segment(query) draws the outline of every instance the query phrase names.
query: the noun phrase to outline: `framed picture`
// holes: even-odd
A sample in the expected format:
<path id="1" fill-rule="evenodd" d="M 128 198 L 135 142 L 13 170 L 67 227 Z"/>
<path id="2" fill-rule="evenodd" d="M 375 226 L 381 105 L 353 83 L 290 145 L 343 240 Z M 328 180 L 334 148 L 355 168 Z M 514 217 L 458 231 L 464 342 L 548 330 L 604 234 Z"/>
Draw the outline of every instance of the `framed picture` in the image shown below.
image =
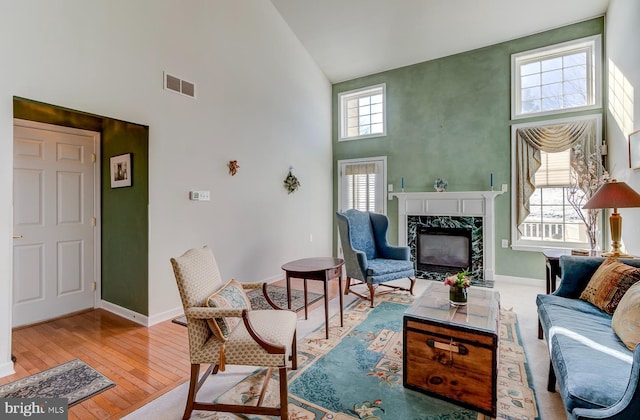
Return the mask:
<path id="1" fill-rule="evenodd" d="M 111 188 L 130 187 L 132 184 L 131 159 L 131 153 L 110 157 L 110 170 Z"/>
<path id="2" fill-rule="evenodd" d="M 629 164 L 630 168 L 635 169 L 640 169 L 640 130 L 637 130 L 629 134 L 628 138 L 629 154 Z"/>

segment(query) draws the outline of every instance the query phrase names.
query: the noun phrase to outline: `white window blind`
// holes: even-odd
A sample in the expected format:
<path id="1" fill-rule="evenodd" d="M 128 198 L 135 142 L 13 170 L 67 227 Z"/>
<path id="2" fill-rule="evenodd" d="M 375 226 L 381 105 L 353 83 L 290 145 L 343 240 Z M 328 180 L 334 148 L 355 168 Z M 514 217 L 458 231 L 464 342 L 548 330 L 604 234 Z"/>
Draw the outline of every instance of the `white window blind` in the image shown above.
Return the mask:
<path id="1" fill-rule="evenodd" d="M 541 150 L 541 166 L 536 172 L 534 181 L 536 188 L 555 187 L 568 187 L 571 183 L 570 149 L 568 149 L 562 152 L 548 153 Z"/>
<path id="2" fill-rule="evenodd" d="M 362 211 L 375 211 L 376 185 L 377 165 L 374 163 L 365 163 L 363 164 L 354 164 L 346 165 L 344 175 L 346 179 L 347 189 L 347 208 L 353 208 Z"/>

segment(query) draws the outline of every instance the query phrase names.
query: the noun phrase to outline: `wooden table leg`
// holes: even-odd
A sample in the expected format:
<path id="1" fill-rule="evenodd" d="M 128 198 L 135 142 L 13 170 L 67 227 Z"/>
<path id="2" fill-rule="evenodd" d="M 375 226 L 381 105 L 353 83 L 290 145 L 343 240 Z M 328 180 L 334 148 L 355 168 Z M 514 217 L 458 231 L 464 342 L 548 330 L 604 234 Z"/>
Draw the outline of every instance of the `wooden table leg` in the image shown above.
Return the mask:
<path id="1" fill-rule="evenodd" d="M 325 271 L 324 292 L 325 316 L 326 332 L 326 335 L 325 333 L 327 340 L 329 337 L 329 315 L 328 283 L 327 274 Z"/>
<path id="2" fill-rule="evenodd" d="M 340 326 L 343 327 L 343 304 L 342 283 L 342 273 L 340 272 L 338 277 L 339 287 L 338 291 L 340 308 Z"/>
<path id="3" fill-rule="evenodd" d="M 291 309 L 292 305 L 291 304 L 291 293 L 290 276 L 288 272 L 286 272 L 286 281 L 287 301 L 287 305 L 288 309 Z"/>
<path id="4" fill-rule="evenodd" d="M 304 282 L 304 304 L 305 316 L 305 320 L 309 319 L 308 318 L 308 299 L 307 290 L 308 292 L 307 284 L 307 280 L 305 277 Z"/>

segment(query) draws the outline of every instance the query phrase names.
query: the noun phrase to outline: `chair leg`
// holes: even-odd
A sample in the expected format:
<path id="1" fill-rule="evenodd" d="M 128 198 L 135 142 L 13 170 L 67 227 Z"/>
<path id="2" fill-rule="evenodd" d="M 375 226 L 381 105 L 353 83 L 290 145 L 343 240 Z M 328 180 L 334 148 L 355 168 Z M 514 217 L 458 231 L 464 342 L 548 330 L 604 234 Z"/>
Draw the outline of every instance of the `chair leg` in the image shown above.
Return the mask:
<path id="1" fill-rule="evenodd" d="M 183 416 L 183 420 L 188 420 L 191 416 L 193 409 L 195 400 L 195 396 L 197 391 L 197 385 L 199 380 L 200 364 L 191 364 L 191 369 L 189 390 L 185 410 Z"/>
<path id="2" fill-rule="evenodd" d="M 286 366 L 279 368 L 280 395 L 280 415 L 282 420 L 288 420 L 288 393 L 287 374 L 287 370 Z"/>
<path id="3" fill-rule="evenodd" d="M 372 284 L 367 283 L 367 286 L 369 290 L 370 296 L 370 307 L 373 308 L 374 308 L 374 304 L 375 288 Z"/>
<path id="4" fill-rule="evenodd" d="M 414 295 L 413 291 L 416 280 L 416 277 L 409 277 L 410 283 L 410 290 L 409 288 L 410 295 Z"/>
<path id="5" fill-rule="evenodd" d="M 556 377 L 552 362 L 550 360 L 549 367 L 548 381 L 547 390 L 550 392 L 555 392 L 556 382 Z"/>
<path id="6" fill-rule="evenodd" d="M 350 290 L 351 280 L 351 278 L 349 277 L 347 277 L 345 286 L 344 295 L 348 295 Z"/>

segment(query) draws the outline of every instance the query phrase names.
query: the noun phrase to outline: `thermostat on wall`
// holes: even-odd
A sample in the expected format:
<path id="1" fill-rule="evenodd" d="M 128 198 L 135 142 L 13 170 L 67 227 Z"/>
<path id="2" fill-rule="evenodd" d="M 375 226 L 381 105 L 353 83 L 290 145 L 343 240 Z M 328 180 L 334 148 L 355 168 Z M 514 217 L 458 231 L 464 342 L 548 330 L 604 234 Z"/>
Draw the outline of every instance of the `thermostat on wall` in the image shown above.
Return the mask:
<path id="1" fill-rule="evenodd" d="M 193 201 L 209 201 L 210 199 L 210 191 L 206 190 L 204 191 L 190 191 L 189 194 L 189 199 Z"/>

